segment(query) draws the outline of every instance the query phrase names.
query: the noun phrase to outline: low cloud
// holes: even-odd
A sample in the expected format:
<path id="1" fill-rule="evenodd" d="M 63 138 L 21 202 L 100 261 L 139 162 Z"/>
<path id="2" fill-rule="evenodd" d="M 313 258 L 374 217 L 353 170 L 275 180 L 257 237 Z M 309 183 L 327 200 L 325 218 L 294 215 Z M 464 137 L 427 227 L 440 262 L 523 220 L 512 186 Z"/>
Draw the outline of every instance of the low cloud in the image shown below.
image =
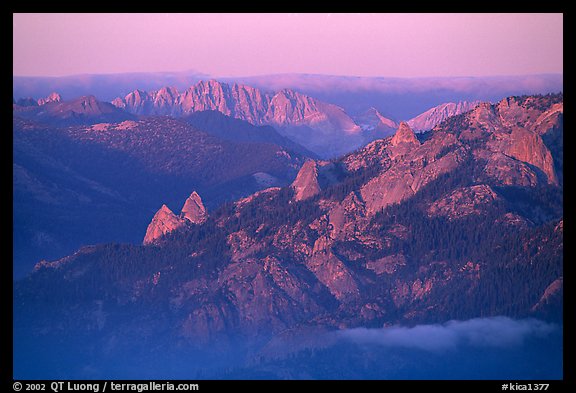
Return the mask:
<path id="1" fill-rule="evenodd" d="M 396 326 L 378 329 L 357 328 L 340 331 L 336 333 L 338 337 L 360 344 L 375 344 L 390 347 L 396 347 L 418 349 L 429 351 L 444 351 L 458 348 L 462 346 L 485 347 L 493 348 L 519 346 L 523 344 L 528 338 L 543 338 L 558 330 L 559 326 L 534 319 L 513 320 L 507 317 L 492 317 L 490 318 L 478 318 L 465 321 L 451 321 L 443 324 L 425 325 L 418 325 L 414 327 L 404 327 Z"/>
<path id="2" fill-rule="evenodd" d="M 368 91 L 392 94 L 437 93 L 449 91 L 481 95 L 486 94 L 493 95 L 496 91 L 500 95 L 507 95 L 511 90 L 518 94 L 554 91 L 562 91 L 563 75 L 557 74 L 478 77 L 433 77 L 411 78 L 376 77 L 355 77 L 320 75 L 294 74 L 276 74 L 276 75 L 236 78 L 242 82 L 278 91 L 284 88 L 292 88 L 312 92 L 317 91 L 322 92 L 327 90 L 352 92 L 357 91 Z M 231 83 L 233 78 L 229 78 Z"/>

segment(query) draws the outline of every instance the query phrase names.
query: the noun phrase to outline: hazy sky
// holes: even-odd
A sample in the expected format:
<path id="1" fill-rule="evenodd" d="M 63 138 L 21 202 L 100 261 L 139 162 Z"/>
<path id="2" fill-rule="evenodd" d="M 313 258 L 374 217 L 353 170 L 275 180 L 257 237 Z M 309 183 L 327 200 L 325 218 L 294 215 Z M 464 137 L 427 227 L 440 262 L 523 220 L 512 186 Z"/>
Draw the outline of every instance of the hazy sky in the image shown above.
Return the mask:
<path id="1" fill-rule="evenodd" d="M 390 76 L 394 77 L 507 75 L 563 72 L 563 14 L 13 14 L 13 75 L 56 76 L 89 73 L 176 71 L 194 70 L 215 76 L 243 76 L 282 73 L 306 73 L 361 76 Z"/>

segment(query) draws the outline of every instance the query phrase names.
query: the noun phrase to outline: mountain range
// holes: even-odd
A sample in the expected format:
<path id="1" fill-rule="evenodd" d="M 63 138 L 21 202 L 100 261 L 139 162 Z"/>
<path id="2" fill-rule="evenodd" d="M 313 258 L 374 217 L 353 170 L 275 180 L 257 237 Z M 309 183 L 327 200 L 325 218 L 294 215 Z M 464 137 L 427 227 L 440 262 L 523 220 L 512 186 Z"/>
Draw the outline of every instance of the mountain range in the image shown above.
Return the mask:
<path id="1" fill-rule="evenodd" d="M 362 141 L 360 129 L 342 108 L 315 99 L 291 90 L 285 89 L 275 93 L 266 93 L 248 86 L 236 84 L 230 85 L 213 80 L 206 82 L 202 81 L 182 92 L 174 88 L 165 88 L 150 92 L 136 90 L 123 98 L 118 98 L 112 101 L 115 106 L 133 114 L 144 115 L 158 115 L 181 116 L 207 110 L 218 111 L 228 116 L 247 121 L 255 125 L 272 125 L 286 136 L 322 156 L 343 154 L 346 150 L 344 140 L 358 148 Z"/>
<path id="2" fill-rule="evenodd" d="M 308 74 L 280 74 L 274 75 L 234 78 L 235 82 L 247 84 L 265 90 L 277 90 L 281 88 L 293 89 L 321 100 L 333 103 L 345 109 L 347 113 L 355 116 L 374 106 L 387 117 L 399 120 L 408 120 L 433 107 L 449 102 L 469 101 L 497 102 L 504 97 L 516 95 L 530 95 L 563 92 L 563 74 L 518 75 L 479 77 L 432 77 L 410 78 L 341 76 Z M 221 80 L 227 83 L 231 78 Z"/>
<path id="3" fill-rule="evenodd" d="M 292 90 L 284 89 L 277 93 L 267 93 L 245 85 L 220 83 L 214 79 L 206 82 L 202 81 L 182 92 L 172 87 L 164 87 L 159 90 L 150 92 L 135 90 L 124 97 L 113 100 L 113 105 L 135 115 L 144 115 L 185 116 L 206 111 L 217 111 L 229 117 L 244 120 L 255 125 L 270 125 L 275 127 L 285 136 L 323 157 L 332 157 L 344 154 L 369 142 L 392 134 L 397 125 L 396 121 L 387 118 L 373 107 L 353 119 L 342 108 L 315 99 Z M 408 122 L 419 132 L 430 129 L 449 117 L 472 109 L 477 103 L 461 102 L 457 103 L 446 103 L 431 109 Z"/>
<path id="4" fill-rule="evenodd" d="M 105 101 L 110 101 L 118 97 L 123 97 L 136 89 L 151 91 L 158 90 L 165 86 L 173 86 L 181 92 L 202 80 L 216 79 L 229 84 L 238 83 L 252 86 L 264 91 L 278 91 L 287 88 L 318 99 L 338 105 L 352 116 L 357 116 L 373 106 L 390 118 L 401 120 L 410 119 L 427 110 L 443 103 L 463 101 L 485 101 L 496 102 L 504 97 L 513 95 L 540 94 L 563 91 L 563 74 L 484 77 L 401 78 L 385 77 L 360 77 L 306 74 L 283 74 L 260 76 L 225 78 L 193 71 L 174 73 L 141 73 L 78 75 L 62 77 L 13 77 L 13 93 L 15 97 L 42 97 L 59 90 L 63 97 L 75 97 L 93 95 Z"/>
<path id="5" fill-rule="evenodd" d="M 295 378 L 304 364 L 322 378 L 331 375 L 320 360 L 337 354 L 334 362 L 351 375 L 365 375 L 363 370 L 389 370 L 380 357 L 357 358 L 358 347 L 329 341 L 333 334 L 367 328 L 380 329 L 496 317 L 539 318 L 552 323 L 563 323 L 563 94 L 507 97 L 494 104 L 483 103 L 444 108 L 421 118 L 423 124 L 458 110 L 464 112 L 444 119 L 426 132 L 416 133 L 407 122 L 400 122 L 394 133 L 339 158 L 328 160 L 306 158 L 273 145 L 265 172 L 278 177 L 287 166 L 295 169 L 288 184 L 274 184 L 223 204 L 208 204 L 213 197 L 183 179 L 196 174 L 206 184 L 257 171 L 256 167 L 230 174 L 236 165 L 217 166 L 212 173 L 200 174 L 210 160 L 228 150 L 224 141 L 194 128 L 183 118 L 151 117 L 122 123 L 62 128 L 52 132 L 84 146 L 96 145 L 132 157 L 150 173 L 178 175 L 179 199 L 153 200 L 159 210 L 150 213 L 147 234 L 141 236 L 142 245 L 112 243 L 82 247 L 67 257 L 38 263 L 30 276 L 15 283 L 14 298 L 15 353 L 27 361 L 18 361 L 15 375 L 24 378 L 41 368 L 45 377 L 64 375 L 70 378 L 136 376 L 143 365 L 153 365 L 158 376 L 219 377 L 237 375 L 230 365 L 266 378 Z M 239 85 L 227 86 L 209 81 L 183 93 L 167 90 L 135 94 L 114 103 L 130 114 L 188 114 L 200 108 L 277 126 L 288 137 L 290 127 L 334 126 L 331 115 L 350 125 L 345 111 L 287 91 L 266 95 Z M 30 146 L 47 145 L 51 138 L 41 139 L 48 131 L 16 119 L 14 135 Z M 129 167 L 120 160 L 99 179 L 118 178 L 128 190 L 145 179 L 117 175 Z M 394 125 L 374 109 L 360 117 L 365 130 Z M 396 354 L 388 359 L 401 368 L 409 355 Z M 242 157 L 264 149 L 262 145 L 243 153 Z M 361 126 L 342 133 L 362 134 Z M 274 173 L 269 165 L 277 159 L 278 170 Z M 179 216 L 168 205 L 182 207 Z M 534 369 L 545 370 L 544 362 L 538 362 Z M 188 145 L 202 140 L 203 148 Z"/>
<path id="6" fill-rule="evenodd" d="M 14 91 L 16 96 L 45 94 L 61 88 L 66 96 L 90 95 L 97 91 L 99 97 L 113 101 L 117 106 L 127 108 L 130 113 L 180 115 L 205 109 L 218 110 L 232 117 L 247 120 L 256 125 L 271 124 L 283 134 L 324 158 L 332 158 L 351 151 L 373 140 L 389 135 L 396 127 L 359 127 L 372 108 L 396 124 L 400 120 L 410 120 L 435 107 L 434 119 L 415 126 L 415 131 L 420 131 L 420 127 L 432 127 L 443 119 L 440 115 L 447 105 L 464 105 L 458 102 L 498 101 L 506 95 L 544 93 L 562 91 L 562 75 L 535 75 L 520 77 L 462 78 L 421 78 L 417 79 L 344 77 L 315 75 L 274 75 L 257 77 L 201 81 L 206 75 L 196 73 L 156 74 L 91 75 L 57 78 L 14 77 Z M 39 101 L 29 98 L 18 100 L 22 104 Z M 450 110 L 449 115 L 459 111 Z"/>
<path id="7" fill-rule="evenodd" d="M 36 101 L 32 99 L 21 99 L 13 105 L 14 114 L 20 118 L 32 120 L 41 123 L 54 126 L 62 126 L 95 124 L 101 122 L 120 122 L 126 120 L 133 120 L 137 117 L 118 109 L 110 103 L 97 100 L 93 95 L 84 96 L 68 101 L 63 101 L 58 93 L 53 93 L 45 98 L 41 98 Z"/>

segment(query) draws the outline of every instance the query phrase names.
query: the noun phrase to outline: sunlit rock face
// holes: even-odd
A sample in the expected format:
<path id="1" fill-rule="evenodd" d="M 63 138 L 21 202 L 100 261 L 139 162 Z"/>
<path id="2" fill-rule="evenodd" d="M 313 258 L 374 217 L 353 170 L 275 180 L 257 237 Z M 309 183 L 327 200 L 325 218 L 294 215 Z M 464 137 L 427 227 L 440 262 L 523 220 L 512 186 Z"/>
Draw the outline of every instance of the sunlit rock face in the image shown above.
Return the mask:
<path id="1" fill-rule="evenodd" d="M 175 230 L 181 227 L 183 223 L 166 205 L 162 205 L 162 207 L 157 211 L 147 229 L 143 242 L 144 246 L 152 243 L 166 234 Z"/>
<path id="2" fill-rule="evenodd" d="M 195 190 L 186 200 L 179 216 L 175 215 L 165 204 L 160 208 L 154 216 L 147 229 L 143 242 L 144 245 L 152 244 L 168 233 L 183 227 L 188 224 L 196 224 L 200 225 L 206 222 L 208 218 L 208 214 L 198 193 Z"/>
<path id="3" fill-rule="evenodd" d="M 185 219 L 194 224 L 200 224 L 204 223 L 207 219 L 208 215 L 206 209 L 203 204 L 201 198 L 195 190 L 187 199 L 181 211 L 181 217 Z"/>
<path id="4" fill-rule="evenodd" d="M 316 161 L 307 161 L 300 170 L 295 180 L 291 186 L 295 192 L 294 199 L 298 201 L 310 198 L 316 195 L 320 192 L 320 187 L 318 181 L 318 169 Z"/>

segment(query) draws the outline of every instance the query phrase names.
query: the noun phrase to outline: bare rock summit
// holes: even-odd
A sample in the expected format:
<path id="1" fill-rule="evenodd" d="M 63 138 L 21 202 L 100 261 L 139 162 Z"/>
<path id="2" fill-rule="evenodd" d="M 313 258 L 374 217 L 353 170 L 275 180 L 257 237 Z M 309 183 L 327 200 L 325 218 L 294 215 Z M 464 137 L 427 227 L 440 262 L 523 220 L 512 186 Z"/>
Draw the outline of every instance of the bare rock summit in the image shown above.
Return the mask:
<path id="1" fill-rule="evenodd" d="M 180 218 L 185 219 L 194 224 L 201 224 L 206 221 L 208 216 L 206 210 L 204 206 L 201 198 L 195 190 L 187 199 L 181 211 Z"/>
<path id="2" fill-rule="evenodd" d="M 48 96 L 44 98 L 40 98 L 37 102 L 39 106 L 40 106 L 53 102 L 58 103 L 62 101 L 60 94 L 53 92 Z"/>
<path id="3" fill-rule="evenodd" d="M 298 201 L 310 198 L 318 194 L 321 190 L 318 181 L 318 172 L 317 163 L 314 161 L 307 161 L 300 170 L 295 180 L 291 185 L 295 192 L 294 200 Z"/>
<path id="4" fill-rule="evenodd" d="M 165 204 L 157 211 L 149 225 L 144 239 L 142 244 L 147 245 L 153 243 L 166 234 L 182 227 L 189 223 L 200 225 L 206 222 L 208 218 L 207 210 L 204 206 L 200 196 L 195 190 L 186 200 L 179 216 L 173 213 Z"/>
<path id="5" fill-rule="evenodd" d="M 415 145 L 420 145 L 420 143 L 416 137 L 414 132 L 406 122 L 401 122 L 398 128 L 391 141 L 391 146 L 397 146 L 402 143 L 414 144 Z"/>
<path id="6" fill-rule="evenodd" d="M 164 204 L 156 213 L 148 227 L 142 244 L 147 245 L 152 243 L 166 234 L 182 226 L 183 222 Z"/>

